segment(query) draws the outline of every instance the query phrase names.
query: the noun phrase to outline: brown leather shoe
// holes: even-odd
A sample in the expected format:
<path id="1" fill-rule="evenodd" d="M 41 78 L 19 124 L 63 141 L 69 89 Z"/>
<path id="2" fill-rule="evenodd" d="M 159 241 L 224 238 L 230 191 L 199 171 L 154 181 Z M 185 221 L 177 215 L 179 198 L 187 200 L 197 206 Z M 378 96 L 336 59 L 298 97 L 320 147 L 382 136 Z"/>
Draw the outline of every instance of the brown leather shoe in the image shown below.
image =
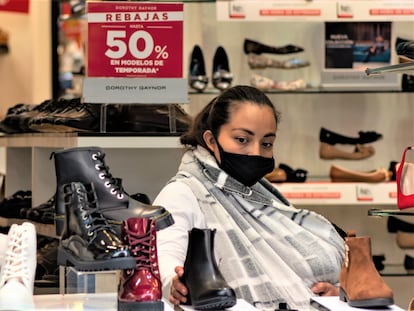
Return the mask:
<path id="1" fill-rule="evenodd" d="M 396 237 L 396 241 L 399 248 L 404 249 L 414 249 L 414 233 L 399 231 L 397 231 Z"/>
<path id="2" fill-rule="evenodd" d="M 330 169 L 330 177 L 332 182 L 363 182 L 374 183 L 383 182 L 391 180 L 392 172 L 388 171 L 384 168 L 380 168 L 372 171 L 366 172 L 357 171 L 346 169 L 337 165 L 332 165 Z"/>
<path id="3" fill-rule="evenodd" d="M 319 155 L 321 159 L 336 159 L 355 160 L 359 160 L 367 158 L 372 156 L 376 153 L 374 147 L 370 146 L 367 146 L 356 144 L 354 152 L 348 152 L 340 149 L 330 144 L 321 142 L 320 144 Z"/>
<path id="4" fill-rule="evenodd" d="M 408 307 L 407 311 L 414 311 L 414 297 L 413 297 L 410 302 Z"/>

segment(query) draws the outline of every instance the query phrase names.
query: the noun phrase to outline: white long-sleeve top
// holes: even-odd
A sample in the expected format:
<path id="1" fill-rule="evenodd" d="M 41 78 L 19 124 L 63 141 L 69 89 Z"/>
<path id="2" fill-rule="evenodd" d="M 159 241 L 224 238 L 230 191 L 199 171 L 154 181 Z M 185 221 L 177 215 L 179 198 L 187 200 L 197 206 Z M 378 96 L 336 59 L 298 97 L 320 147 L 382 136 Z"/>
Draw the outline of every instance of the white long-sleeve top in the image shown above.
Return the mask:
<path id="1" fill-rule="evenodd" d="M 170 294 L 172 278 L 175 276 L 175 266 L 183 266 L 185 261 L 188 243 L 188 232 L 193 228 L 206 228 L 205 218 L 201 211 L 196 198 L 189 186 L 181 182 L 175 181 L 166 185 L 154 200 L 153 205 L 168 206 L 168 211 L 173 215 L 175 224 L 157 232 L 157 244 L 158 260 L 163 288 L 163 297 L 168 300 Z"/>

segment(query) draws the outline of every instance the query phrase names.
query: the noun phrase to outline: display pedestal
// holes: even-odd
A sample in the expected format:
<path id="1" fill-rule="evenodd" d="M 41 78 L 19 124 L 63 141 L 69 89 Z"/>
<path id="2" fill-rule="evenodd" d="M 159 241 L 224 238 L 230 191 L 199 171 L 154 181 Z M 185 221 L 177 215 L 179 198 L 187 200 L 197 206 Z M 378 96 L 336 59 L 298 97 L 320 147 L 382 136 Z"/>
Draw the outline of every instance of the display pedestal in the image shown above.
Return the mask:
<path id="1" fill-rule="evenodd" d="M 71 294 L 63 295 L 59 294 L 51 295 L 34 295 L 35 309 L 38 310 L 81 310 L 86 311 L 99 310 L 103 310 L 107 311 L 112 310 L 117 310 L 117 292 L 110 293 L 90 294 Z M 173 311 L 169 304 L 164 300 L 164 311 Z"/>
<path id="2" fill-rule="evenodd" d="M 117 292 L 119 281 L 119 270 L 105 271 L 92 271 L 90 272 L 78 271 L 72 267 L 67 267 L 59 266 L 59 285 L 60 283 L 59 292 L 60 294 L 97 293 L 104 293 Z"/>
<path id="3" fill-rule="evenodd" d="M 313 297 L 311 300 L 311 304 L 316 310 L 329 311 L 353 311 L 351 310 L 360 311 L 365 311 L 372 310 L 374 309 L 362 308 L 358 308 L 350 307 L 347 303 L 340 300 L 338 296 L 331 296 L 327 297 Z M 395 305 L 390 306 L 382 308 L 375 308 L 376 311 L 404 311 L 403 309 Z"/>

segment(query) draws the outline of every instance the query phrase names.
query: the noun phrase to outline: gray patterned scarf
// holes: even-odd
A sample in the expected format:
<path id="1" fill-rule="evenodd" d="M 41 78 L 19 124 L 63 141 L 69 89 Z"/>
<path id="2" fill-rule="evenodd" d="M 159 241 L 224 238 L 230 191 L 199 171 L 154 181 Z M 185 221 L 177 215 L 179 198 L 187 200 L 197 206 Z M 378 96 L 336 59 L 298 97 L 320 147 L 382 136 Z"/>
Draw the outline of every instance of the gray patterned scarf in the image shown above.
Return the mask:
<path id="1" fill-rule="evenodd" d="M 246 187 L 228 175 L 218 167 L 213 156 L 201 146 L 197 148 L 187 151 L 183 157 L 178 174 L 173 180 L 183 182 L 191 188 L 198 200 L 201 209 L 205 216 L 208 227 L 217 229 L 215 241 L 215 254 L 220 269 L 229 285 L 235 289 L 238 298 L 242 298 L 261 310 L 275 310 L 281 302 L 287 302 L 290 307 L 310 311 L 309 302 L 312 295 L 310 288 L 314 283 L 323 281 L 337 284 L 344 253 L 343 240 L 329 221 L 320 215 L 311 211 L 295 208 L 269 183 L 263 179 L 252 187 Z"/>

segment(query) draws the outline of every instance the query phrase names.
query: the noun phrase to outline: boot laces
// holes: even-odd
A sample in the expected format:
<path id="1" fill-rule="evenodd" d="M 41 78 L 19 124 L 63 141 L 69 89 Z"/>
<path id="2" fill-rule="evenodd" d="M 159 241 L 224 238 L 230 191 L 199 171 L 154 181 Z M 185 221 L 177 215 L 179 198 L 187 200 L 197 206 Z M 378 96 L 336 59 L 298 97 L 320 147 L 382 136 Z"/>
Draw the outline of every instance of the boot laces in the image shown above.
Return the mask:
<path id="1" fill-rule="evenodd" d="M 96 164 L 94 168 L 98 171 L 102 171 L 99 174 L 99 178 L 102 180 L 106 180 L 104 184 L 106 188 L 111 188 L 110 190 L 111 194 L 116 195 L 117 198 L 121 200 L 124 198 L 124 194 L 125 192 L 123 188 L 119 178 L 117 178 L 113 177 L 111 173 L 109 171 L 109 166 L 105 165 L 105 160 L 104 162 L 105 155 L 106 154 L 102 153 L 99 152 L 92 155 L 92 159 L 95 161 L 99 161 L 101 163 Z"/>
<path id="2" fill-rule="evenodd" d="M 81 188 L 77 188 L 76 190 L 78 197 L 79 209 L 80 209 L 85 228 L 87 229 L 87 233 L 88 237 L 92 238 L 99 232 L 105 230 L 109 231 L 113 233 L 113 229 L 107 220 L 99 210 L 97 202 L 96 194 L 92 191 L 88 193 L 83 192 Z M 92 194 L 94 196 L 91 198 Z"/>
<path id="3" fill-rule="evenodd" d="M 29 246 L 25 237 L 26 231 L 19 225 L 9 236 L 8 247 L 6 253 L 4 264 L 2 268 L 3 277 L 2 280 L 4 282 L 0 286 L 4 284 L 13 279 L 17 280 L 28 288 L 31 288 L 30 273 L 29 268 L 27 262 L 29 253 L 28 248 Z"/>
<path id="4" fill-rule="evenodd" d="M 137 234 L 128 230 L 127 236 L 128 240 L 128 244 L 133 255 L 137 262 L 136 267 L 152 269 L 155 274 L 159 274 L 158 273 L 157 265 L 158 266 L 155 254 L 156 249 L 154 245 L 151 245 L 151 242 L 155 240 L 155 236 L 151 235 L 149 232 L 144 235 Z"/>

